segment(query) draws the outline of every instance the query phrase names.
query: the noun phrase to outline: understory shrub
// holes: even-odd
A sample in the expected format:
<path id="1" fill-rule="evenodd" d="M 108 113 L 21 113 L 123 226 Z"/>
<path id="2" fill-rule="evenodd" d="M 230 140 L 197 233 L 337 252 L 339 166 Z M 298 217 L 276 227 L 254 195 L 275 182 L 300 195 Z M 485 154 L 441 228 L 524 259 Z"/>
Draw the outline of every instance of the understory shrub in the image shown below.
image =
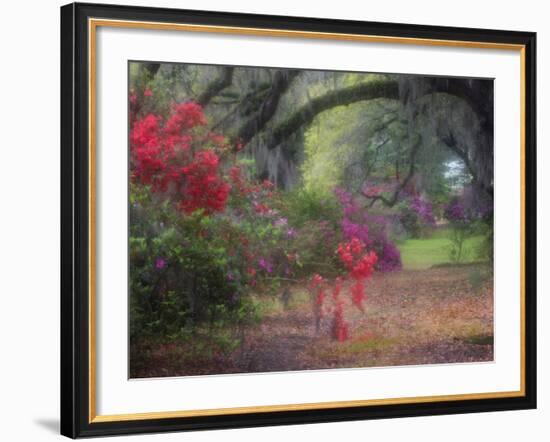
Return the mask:
<path id="1" fill-rule="evenodd" d="M 410 238 L 419 238 L 427 236 L 432 231 L 435 226 L 435 218 L 433 212 L 432 204 L 426 200 L 417 195 L 408 195 L 398 204 L 399 218 L 402 225 Z"/>
<path id="2" fill-rule="evenodd" d="M 346 240 L 358 239 L 377 254 L 376 270 L 383 272 L 388 272 L 402 269 L 401 255 L 399 250 L 389 236 L 388 230 L 392 220 L 387 216 L 369 214 L 367 210 L 359 205 L 351 193 L 340 188 L 336 188 L 335 193 L 342 207 L 342 215 L 341 226 L 343 238 Z"/>

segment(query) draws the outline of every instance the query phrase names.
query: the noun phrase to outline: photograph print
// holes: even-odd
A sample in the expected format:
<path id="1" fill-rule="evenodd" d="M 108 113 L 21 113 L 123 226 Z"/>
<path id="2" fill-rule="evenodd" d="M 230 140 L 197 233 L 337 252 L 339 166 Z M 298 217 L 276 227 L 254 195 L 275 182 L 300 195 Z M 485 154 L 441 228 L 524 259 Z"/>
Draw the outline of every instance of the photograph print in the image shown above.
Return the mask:
<path id="1" fill-rule="evenodd" d="M 493 361 L 494 312 L 493 273 L 493 79 L 376 73 L 132 61 L 128 63 L 129 174 L 129 378 L 141 378 L 487 362 Z"/>

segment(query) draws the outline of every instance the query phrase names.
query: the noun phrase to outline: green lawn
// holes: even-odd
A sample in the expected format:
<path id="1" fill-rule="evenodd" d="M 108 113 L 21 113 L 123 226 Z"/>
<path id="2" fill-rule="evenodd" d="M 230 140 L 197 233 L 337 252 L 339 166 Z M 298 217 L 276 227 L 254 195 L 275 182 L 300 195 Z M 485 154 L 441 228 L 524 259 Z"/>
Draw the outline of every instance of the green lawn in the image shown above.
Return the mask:
<path id="1" fill-rule="evenodd" d="M 448 229 L 440 229 L 434 233 L 433 237 L 422 239 L 410 239 L 399 245 L 404 270 L 418 270 L 430 268 L 435 265 L 451 263 L 449 256 L 449 251 L 451 244 L 449 237 L 450 234 Z M 465 263 L 472 262 L 477 260 L 476 252 L 483 238 L 482 236 L 474 236 L 467 239 L 465 243 L 465 253 L 461 263 Z"/>

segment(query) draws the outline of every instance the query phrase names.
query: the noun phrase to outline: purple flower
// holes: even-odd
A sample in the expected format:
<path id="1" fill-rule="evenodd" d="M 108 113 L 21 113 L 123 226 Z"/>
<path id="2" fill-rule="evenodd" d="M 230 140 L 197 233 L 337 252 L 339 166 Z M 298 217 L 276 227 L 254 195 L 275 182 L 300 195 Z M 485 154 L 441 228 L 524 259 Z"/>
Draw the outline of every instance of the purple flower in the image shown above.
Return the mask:
<path id="1" fill-rule="evenodd" d="M 444 215 L 451 221 L 468 222 L 472 220 L 489 217 L 492 215 L 493 205 L 491 198 L 484 192 L 471 186 L 465 186 L 460 195 L 453 198 L 447 207 Z"/>
<path id="2" fill-rule="evenodd" d="M 359 239 L 368 247 L 375 251 L 378 257 L 378 261 L 376 267 L 380 272 L 387 272 L 400 270 L 402 266 L 400 251 L 388 237 L 387 227 L 391 220 L 387 216 L 377 215 L 371 215 L 358 204 L 354 201 L 352 194 L 340 188 L 335 188 L 334 191 L 343 208 L 343 215 L 341 223 L 342 233 L 346 240 Z M 431 204 L 420 201 L 418 208 L 427 219 L 433 218 L 431 211 Z"/>
<path id="3" fill-rule="evenodd" d="M 455 197 L 455 199 L 451 201 L 445 210 L 445 216 L 449 221 L 456 222 L 466 222 L 468 217 L 467 216 L 466 211 L 463 205 L 459 199 Z"/>
<path id="4" fill-rule="evenodd" d="M 401 270 L 402 266 L 400 251 L 399 252 L 398 248 L 388 239 L 382 243 L 381 249 L 378 254 L 378 258 L 377 267 L 379 271 L 384 272 L 389 272 L 399 270 Z"/>
<path id="5" fill-rule="evenodd" d="M 352 201 L 352 195 L 351 193 L 346 191 L 342 188 L 341 187 L 337 187 L 333 189 L 336 196 L 340 202 L 343 206 L 350 204 Z"/>
<path id="6" fill-rule="evenodd" d="M 266 271 L 268 273 L 272 273 L 273 269 L 273 268 L 272 264 L 262 257 L 262 258 L 259 259 L 258 262 L 259 267 Z"/>
<path id="7" fill-rule="evenodd" d="M 343 235 L 348 241 L 354 238 L 358 238 L 360 240 L 366 245 L 370 244 L 369 237 L 369 229 L 367 224 L 360 224 L 352 222 L 348 218 L 344 218 L 341 223 Z"/>
<path id="8" fill-rule="evenodd" d="M 411 199 L 410 203 L 410 207 L 417 215 L 420 218 L 427 224 L 431 226 L 435 226 L 435 218 L 433 214 L 432 204 L 424 200 L 418 196 L 416 196 Z"/>
<path id="9" fill-rule="evenodd" d="M 287 238 L 292 238 L 296 236 L 296 230 L 293 228 L 289 228 L 288 230 L 287 228 L 286 234 Z"/>
<path id="10" fill-rule="evenodd" d="M 160 257 L 156 259 L 155 264 L 155 268 L 160 270 L 161 269 L 165 268 L 167 263 L 166 264 L 166 260 L 163 258 Z"/>
<path id="11" fill-rule="evenodd" d="M 235 279 L 234 276 L 233 272 L 229 271 L 228 272 L 226 276 L 228 281 L 233 281 Z"/>
<path id="12" fill-rule="evenodd" d="M 288 222 L 287 218 L 283 217 L 281 217 L 279 218 L 273 222 L 273 224 L 275 227 L 279 227 L 286 226 Z"/>

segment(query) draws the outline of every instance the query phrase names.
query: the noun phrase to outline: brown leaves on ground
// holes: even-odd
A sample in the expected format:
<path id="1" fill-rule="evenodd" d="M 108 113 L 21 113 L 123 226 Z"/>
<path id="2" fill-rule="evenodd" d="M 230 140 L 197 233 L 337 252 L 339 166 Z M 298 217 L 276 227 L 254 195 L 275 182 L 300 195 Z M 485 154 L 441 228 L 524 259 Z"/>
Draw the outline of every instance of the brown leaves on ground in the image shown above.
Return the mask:
<path id="1" fill-rule="evenodd" d="M 247 330 L 243 344 L 230 355 L 207 358 L 170 358 L 169 364 L 164 358 L 156 358 L 153 351 L 147 366 L 135 373 L 136 377 L 255 372 L 427 364 L 493 361 L 493 300 L 492 277 L 475 291 L 467 280 L 472 267 L 462 266 L 374 275 L 366 284 L 367 299 L 363 313 L 349 302 L 349 283 L 345 286 L 339 298 L 345 299 L 345 316 L 350 326 L 350 339 L 344 342 L 334 341 L 331 337 L 332 312 L 331 295 L 327 296 L 320 331 L 316 334 L 311 300 L 304 286 L 293 286 L 290 304 L 286 309 L 278 302 L 265 313 L 260 324 Z"/>

